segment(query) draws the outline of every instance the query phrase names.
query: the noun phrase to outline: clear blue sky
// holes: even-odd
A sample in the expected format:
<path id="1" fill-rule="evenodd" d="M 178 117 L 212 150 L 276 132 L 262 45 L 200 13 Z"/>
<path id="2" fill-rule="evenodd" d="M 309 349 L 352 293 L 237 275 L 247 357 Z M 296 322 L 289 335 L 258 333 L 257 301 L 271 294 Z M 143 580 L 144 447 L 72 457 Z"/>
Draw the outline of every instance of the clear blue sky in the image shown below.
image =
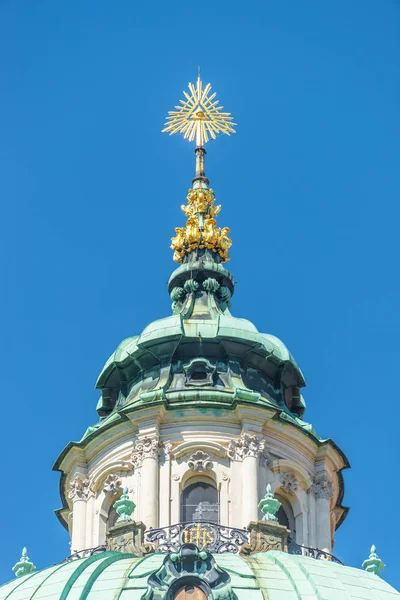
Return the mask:
<path id="1" fill-rule="evenodd" d="M 2 204 L 1 329 L 2 405 L 0 513 L 1 517 L 0 580 L 7 581 L 24 544 L 40 569 L 68 555 L 68 537 L 51 511 L 59 506 L 58 474 L 51 471 L 52 463 L 67 441 L 80 439 L 87 426 L 96 422 L 94 382 L 105 360 L 123 338 L 139 333 L 148 322 L 171 313 L 166 283 L 174 265 L 169 245 L 175 227 L 185 222 L 180 209 L 193 175 L 193 148 L 181 139 L 160 134 L 166 116 L 201 64 L 203 79 L 210 82 L 238 124 L 237 135 L 209 144 L 207 171 L 222 207 L 219 223 L 230 226 L 234 244 L 229 265 L 237 281 L 233 313 L 251 319 L 261 331 L 279 335 L 292 351 L 306 376 L 307 417 L 322 437 L 332 437 L 348 456 L 353 468 L 345 473 L 345 503 L 352 511 L 338 532 L 335 553 L 349 565 L 359 566 L 374 542 L 387 567 L 382 576 L 400 589 L 399 557 L 398 378 L 400 319 L 399 250 L 399 95 L 400 3 L 373 0 L 216 2 L 71 2 L 2 0 L 0 4 L 0 192 Z"/>

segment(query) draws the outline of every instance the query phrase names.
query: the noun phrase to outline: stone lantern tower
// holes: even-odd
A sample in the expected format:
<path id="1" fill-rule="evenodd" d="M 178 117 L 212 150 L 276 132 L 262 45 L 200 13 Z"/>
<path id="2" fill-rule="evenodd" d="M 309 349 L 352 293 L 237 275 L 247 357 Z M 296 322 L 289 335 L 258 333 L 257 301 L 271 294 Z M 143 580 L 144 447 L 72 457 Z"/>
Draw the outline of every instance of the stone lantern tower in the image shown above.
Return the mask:
<path id="1" fill-rule="evenodd" d="M 151 323 L 138 335 L 131 336 L 122 341 L 103 367 L 97 382 L 101 395 L 97 408 L 99 421 L 87 430 L 81 441 L 68 444 L 57 460 L 55 468 L 62 472 L 61 485 L 62 508 L 56 512 L 61 522 L 70 532 L 72 553 L 103 545 L 117 518 L 115 504 L 125 487 L 136 505 L 135 517 L 154 538 L 155 531 L 162 530 L 168 539 L 188 524 L 207 523 L 218 526 L 226 536 L 246 531 L 248 524 L 262 519 L 259 503 L 268 484 L 281 505 L 277 517 L 280 524 L 290 530 L 289 542 L 331 553 L 336 529 L 344 519 L 342 470 L 349 466 L 345 456 L 331 439 L 323 440 L 304 419 L 305 404 L 301 391 L 305 384 L 302 372 L 283 342 L 273 335 L 262 333 L 248 320 L 234 316 L 231 307 L 235 281 L 225 265 L 229 258 L 229 229 L 216 226 L 220 209 L 205 173 L 205 142 L 217 133 L 234 133 L 231 117 L 218 108 L 199 78 L 185 104 L 171 113 L 166 130 L 173 133 L 182 130 L 189 139 L 196 139 L 196 172 L 183 209 L 187 226 L 177 228 L 171 244 L 178 267 L 171 276 L 167 287 L 172 301 L 172 314 Z"/>

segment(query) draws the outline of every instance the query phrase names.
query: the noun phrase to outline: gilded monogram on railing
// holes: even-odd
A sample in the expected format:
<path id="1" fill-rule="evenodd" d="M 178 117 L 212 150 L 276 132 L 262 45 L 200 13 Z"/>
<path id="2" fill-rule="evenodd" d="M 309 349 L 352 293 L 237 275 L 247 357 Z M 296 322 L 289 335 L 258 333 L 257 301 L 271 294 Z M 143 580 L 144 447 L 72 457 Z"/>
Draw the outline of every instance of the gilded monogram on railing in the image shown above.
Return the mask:
<path id="1" fill-rule="evenodd" d="M 209 522 L 200 521 L 194 522 L 180 523 L 162 528 L 156 529 L 151 529 L 145 532 L 145 542 L 152 545 L 155 552 L 168 552 L 172 551 L 177 552 L 183 543 L 193 543 L 201 550 L 206 549 L 210 552 L 219 553 L 227 552 L 238 553 L 243 544 L 248 542 L 248 530 L 228 527 Z"/>

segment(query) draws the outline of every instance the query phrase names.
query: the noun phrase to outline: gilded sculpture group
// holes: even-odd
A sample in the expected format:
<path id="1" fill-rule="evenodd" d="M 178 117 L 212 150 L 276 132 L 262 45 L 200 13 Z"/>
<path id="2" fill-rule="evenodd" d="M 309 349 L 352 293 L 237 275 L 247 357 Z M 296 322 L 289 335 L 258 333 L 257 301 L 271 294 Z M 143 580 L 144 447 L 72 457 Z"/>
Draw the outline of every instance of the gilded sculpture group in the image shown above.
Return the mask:
<path id="1" fill-rule="evenodd" d="M 171 247 L 174 251 L 173 259 L 177 262 L 182 263 L 185 255 L 197 248 L 202 249 L 206 248 L 219 255 L 222 263 L 229 260 L 229 249 L 232 245 L 232 241 L 228 236 L 229 228 L 220 228 L 216 227 L 216 221 L 214 217 L 221 211 L 221 205 L 214 206 L 215 197 L 212 189 L 190 189 L 187 196 L 188 205 L 182 205 L 181 208 L 184 213 L 188 217 L 186 227 L 179 227 L 175 229 L 176 236 L 172 238 Z"/>

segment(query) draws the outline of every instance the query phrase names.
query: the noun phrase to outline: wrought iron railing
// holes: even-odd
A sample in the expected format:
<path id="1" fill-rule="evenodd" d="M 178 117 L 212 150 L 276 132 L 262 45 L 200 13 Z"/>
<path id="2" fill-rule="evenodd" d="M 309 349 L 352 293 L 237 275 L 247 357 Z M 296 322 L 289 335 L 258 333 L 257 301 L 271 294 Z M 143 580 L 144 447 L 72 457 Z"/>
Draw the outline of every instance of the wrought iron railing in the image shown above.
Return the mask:
<path id="1" fill-rule="evenodd" d="M 200 522 L 185 522 L 157 529 L 150 529 L 145 532 L 145 541 L 153 545 L 155 552 L 161 552 L 178 551 L 180 546 L 184 543 L 193 543 L 198 546 L 201 550 L 206 548 L 210 553 L 220 553 L 227 552 L 238 553 L 242 545 L 248 542 L 249 532 L 245 529 L 240 529 L 223 526 L 209 522 L 202 521 Z"/>
<path id="2" fill-rule="evenodd" d="M 288 540 L 288 554 L 307 556 L 319 560 L 326 560 L 334 562 L 340 564 L 344 565 L 340 560 L 331 554 L 325 551 L 300 545 L 295 542 L 289 537 Z"/>
<path id="3" fill-rule="evenodd" d="M 65 562 L 69 562 L 75 560 L 92 556 L 92 555 L 104 552 L 108 549 L 106 545 L 100 545 L 98 546 L 93 548 L 81 550 L 81 551 L 74 552 L 69 556 L 62 561 L 62 563 Z"/>
<path id="4" fill-rule="evenodd" d="M 177 552 L 183 543 L 193 543 L 201 549 L 206 549 L 212 553 L 222 553 L 227 552 L 238 553 L 242 545 L 249 542 L 249 530 L 228 527 L 209 522 L 187 522 L 156 529 L 150 529 L 145 532 L 145 544 L 151 544 L 154 552 Z M 320 560 L 325 560 L 343 564 L 337 557 L 325 551 L 297 544 L 293 539 L 289 536 L 287 547 L 289 554 L 305 556 Z M 107 550 L 107 545 L 100 545 L 96 547 L 74 552 L 61 562 L 67 562 L 88 557 Z"/>

